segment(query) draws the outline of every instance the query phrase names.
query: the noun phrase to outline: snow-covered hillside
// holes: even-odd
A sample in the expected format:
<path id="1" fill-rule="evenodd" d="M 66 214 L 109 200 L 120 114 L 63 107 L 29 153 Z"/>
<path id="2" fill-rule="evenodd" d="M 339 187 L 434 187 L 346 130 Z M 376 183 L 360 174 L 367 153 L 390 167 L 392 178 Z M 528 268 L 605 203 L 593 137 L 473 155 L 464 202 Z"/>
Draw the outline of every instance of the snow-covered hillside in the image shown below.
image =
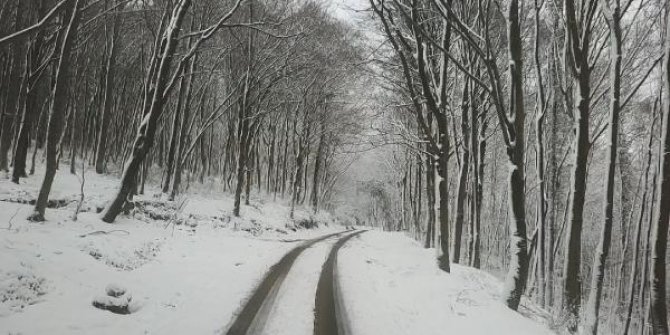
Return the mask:
<path id="1" fill-rule="evenodd" d="M 0 183 L 0 223 L 0 330 L 1 334 L 224 334 L 268 270 L 288 252 L 307 239 L 345 230 L 325 213 L 311 219 L 321 223 L 317 229 L 303 229 L 295 222 L 309 218 L 308 210 L 299 209 L 297 221 L 289 219 L 287 206 L 276 202 L 255 200 L 243 209 L 242 218 L 232 218 L 232 199 L 223 193 L 189 194 L 174 202 L 162 200 L 157 189 L 149 188 L 132 214 L 120 217 L 115 224 L 102 223 L 96 211 L 115 187 L 115 178 L 87 173 L 84 210 L 74 222 L 72 217 L 80 187 L 77 177 L 59 171 L 53 197 L 56 208 L 47 210 L 47 223 L 32 223 L 25 220 L 33 208 L 28 204 L 36 193 L 38 177 L 29 178 L 27 184 L 15 185 L 3 179 Z M 371 231 L 351 239 L 343 248 L 337 266 L 337 277 L 351 334 L 444 334 L 446 328 L 460 334 L 489 334 L 490 329 L 509 329 L 511 334 L 549 334 L 547 328 L 507 309 L 497 298 L 500 282 L 481 271 L 455 266 L 452 274 L 446 274 L 435 268 L 433 251 L 423 249 L 404 235 Z M 298 258 L 278 292 L 261 334 L 312 334 L 314 297 L 322 265 L 335 241 L 331 238 L 316 244 Z M 117 314 L 93 307 L 94 302 L 117 303 L 127 314 Z"/>
<path id="2" fill-rule="evenodd" d="M 0 183 L 0 205 L 0 333 L 45 334 L 145 334 L 209 334 L 221 331 L 226 326 L 262 276 L 283 254 L 306 238 L 341 229 L 325 213 L 315 218 L 322 226 L 313 230 L 297 229 L 294 223 L 309 217 L 307 210 L 298 210 L 295 221 L 288 218 L 288 207 L 278 203 L 253 201 L 251 206 L 243 206 L 242 218 L 232 218 L 232 198 L 222 194 L 191 194 L 173 204 L 153 197 L 157 190 L 149 189 L 145 198 L 149 208 L 137 209 L 134 217 L 121 217 L 113 224 L 102 223 L 95 211 L 117 185 L 115 178 L 88 173 L 85 190 L 87 212 L 80 213 L 77 222 L 71 220 L 81 188 L 78 179 L 61 169 L 57 177 L 52 199 L 63 200 L 64 207 L 47 210 L 47 223 L 32 223 L 25 220 L 33 207 L 15 202 L 29 202 L 37 194 L 39 175 L 28 179 L 26 184 L 16 185 L 3 178 Z M 132 298 L 130 306 L 132 315 L 118 315 L 92 307 L 93 300 L 104 295 L 109 285 L 122 286 Z M 152 220 L 150 216 L 166 215 L 167 220 Z M 184 203 L 178 213 L 173 212 Z"/>
<path id="3" fill-rule="evenodd" d="M 504 305 L 500 296 L 502 284 L 498 279 L 480 270 L 453 264 L 451 274 L 439 270 L 435 263 L 435 251 L 422 248 L 419 244 L 400 233 L 388 233 L 373 231 L 361 235 L 340 252 L 339 263 L 342 289 L 345 302 L 348 307 L 347 314 L 352 327 L 352 334 L 377 334 L 396 335 L 411 334 L 434 335 L 443 334 L 496 335 L 541 335 L 552 334 L 548 327 L 525 317 L 509 309 Z"/>

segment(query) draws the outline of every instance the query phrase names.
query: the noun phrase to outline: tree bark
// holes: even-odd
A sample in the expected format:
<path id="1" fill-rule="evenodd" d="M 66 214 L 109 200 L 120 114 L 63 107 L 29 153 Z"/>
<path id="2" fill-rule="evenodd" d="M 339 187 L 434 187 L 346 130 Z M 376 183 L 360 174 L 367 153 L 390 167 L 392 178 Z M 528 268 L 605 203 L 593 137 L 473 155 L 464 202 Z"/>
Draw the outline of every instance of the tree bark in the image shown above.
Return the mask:
<path id="1" fill-rule="evenodd" d="M 535 70 L 537 78 L 536 114 L 535 121 L 536 151 L 536 173 L 538 188 L 537 204 L 538 226 L 538 241 L 536 257 L 537 257 L 538 294 L 540 306 L 544 307 L 545 303 L 546 278 L 545 274 L 546 266 L 546 230 L 547 200 L 545 174 L 545 156 L 544 133 L 544 121 L 546 113 L 546 102 L 539 51 L 540 49 L 540 13 L 541 7 L 538 0 L 535 0 L 535 17 L 534 24 L 535 31 L 534 50 Z"/>
<path id="2" fill-rule="evenodd" d="M 618 147 L 621 81 L 622 41 L 622 35 L 620 22 L 621 18 L 619 0 L 614 0 L 612 8 L 605 11 L 612 11 L 606 14 L 610 29 L 610 51 L 611 55 L 610 72 L 610 99 L 609 122 L 609 140 L 607 175 L 604 186 L 605 191 L 604 208 L 604 222 L 596 252 L 593 268 L 591 289 L 585 311 L 586 316 L 585 320 L 584 333 L 596 335 L 598 330 L 599 317 L 606 263 L 611 246 L 615 184 L 615 177 Z"/>
<path id="3" fill-rule="evenodd" d="M 169 197 L 169 200 L 174 200 L 176 196 L 180 191 L 180 187 L 183 169 L 186 159 L 191 154 L 186 152 L 187 139 L 189 135 L 190 112 L 192 96 L 192 84 L 195 76 L 194 72 L 196 67 L 197 57 L 195 57 L 190 63 L 189 69 L 185 75 L 185 81 L 186 89 L 184 102 L 182 107 L 183 113 L 183 117 L 181 123 L 176 158 L 176 162 L 174 172 L 174 176 Z M 204 101 L 200 101 L 200 109 L 204 108 Z"/>
<path id="4" fill-rule="evenodd" d="M 23 98 L 19 100 L 18 109 L 22 110 L 17 140 L 13 157 L 12 182 L 18 184 L 21 178 L 27 177 L 26 168 L 27 157 L 30 145 L 31 134 L 33 129 L 39 130 L 33 127 L 35 121 L 35 117 L 39 115 L 39 103 L 36 85 L 37 83 L 37 74 L 31 72 L 39 67 L 42 33 L 38 33 L 28 52 L 29 58 L 26 63 L 26 68 L 24 76 L 23 94 Z"/>
<path id="5" fill-rule="evenodd" d="M 648 194 L 650 169 L 651 169 L 653 156 L 652 151 L 654 141 L 654 126 L 657 119 L 654 114 L 647 147 L 647 158 L 643 181 L 644 188 L 640 210 L 636 226 L 635 227 L 634 238 L 633 259 L 631 267 L 631 276 L 629 280 L 628 291 L 628 295 L 625 308 L 624 325 L 623 335 L 628 335 L 631 325 L 636 289 L 636 280 L 638 277 L 638 265 L 640 262 L 640 251 L 641 237 Z M 641 276 L 640 276 L 641 280 L 646 280 Z"/>
<path id="6" fill-rule="evenodd" d="M 108 49 L 108 54 L 105 71 L 105 88 L 103 100 L 103 106 L 100 117 L 101 122 L 98 131 L 98 139 L 96 145 L 96 150 L 95 167 L 96 173 L 101 174 L 105 172 L 105 166 L 107 151 L 107 140 L 109 124 L 112 111 L 111 111 L 114 99 L 113 95 L 115 91 L 116 65 L 116 56 L 118 48 L 118 43 L 117 39 L 120 14 L 113 12 L 114 19 L 112 21 L 110 41 Z M 116 5 L 117 0 L 115 0 L 112 6 Z"/>
<path id="7" fill-rule="evenodd" d="M 32 221 L 44 221 L 48 198 L 55 176 L 58 164 L 58 151 L 65 122 L 67 109 L 68 92 L 70 80 L 69 74 L 72 61 L 71 52 L 76 42 L 79 23 L 81 0 L 69 0 L 64 11 L 63 27 L 66 29 L 62 32 L 62 37 L 58 63 L 52 96 L 52 102 L 49 115 L 49 121 L 47 131 L 47 152 L 46 171 L 34 209 L 34 213 L 28 219 Z"/>
<path id="8" fill-rule="evenodd" d="M 191 3 L 191 0 L 181 0 L 175 6 L 169 23 L 160 41 L 157 45 L 155 55 L 160 58 L 156 63 L 155 73 L 149 77 L 151 87 L 147 93 L 145 98 L 143 118 L 132 148 L 132 154 L 124 168 L 120 186 L 115 196 L 102 213 L 102 220 L 109 223 L 113 222 L 121 211 L 135 185 L 138 173 L 145 158 L 153 144 L 158 119 L 163 110 L 165 99 L 164 95 L 168 80 L 169 72 L 178 40 L 177 37 L 187 10 Z"/>
<path id="9" fill-rule="evenodd" d="M 463 225 L 464 221 L 467 184 L 470 167 L 470 139 L 469 110 L 471 108 L 468 103 L 470 94 L 469 89 L 469 81 L 465 79 L 461 102 L 461 127 L 462 149 L 461 164 L 460 168 L 456 201 L 456 213 L 454 225 L 454 230 L 452 258 L 452 262 L 458 264 L 460 260 L 462 237 Z"/>
<path id="10" fill-rule="evenodd" d="M 661 127 L 661 140 L 660 169 L 657 184 L 657 194 L 651 231 L 651 253 L 650 302 L 652 331 L 653 335 L 669 335 L 666 293 L 666 257 L 668 238 L 668 228 L 670 217 L 670 174 L 670 16 L 667 16 L 662 75 L 664 91 L 663 100 L 663 115 Z"/>
<path id="11" fill-rule="evenodd" d="M 319 185 L 321 165 L 322 158 L 325 139 L 325 128 L 322 121 L 320 124 L 320 130 L 319 143 L 317 149 L 314 166 L 313 178 L 311 196 L 311 201 L 312 209 L 315 214 L 318 212 L 319 190 Z"/>
<path id="12" fill-rule="evenodd" d="M 509 112 L 512 116 L 504 120 L 507 143 L 507 154 L 510 162 L 509 189 L 509 208 L 512 214 L 510 224 L 510 264 L 506 278 L 505 287 L 505 301 L 508 307 L 514 310 L 518 309 L 522 295 L 525 289 L 528 275 L 529 262 L 528 258 L 525 210 L 525 174 L 524 163 L 525 157 L 524 138 L 525 116 L 523 97 L 523 70 L 522 55 L 523 49 L 520 31 L 519 8 L 518 0 L 512 0 L 509 5 L 508 12 L 508 29 L 510 86 Z M 499 111 L 499 117 L 504 117 Z"/>
<path id="13" fill-rule="evenodd" d="M 579 322 L 579 313 L 581 305 L 582 288 L 581 265 L 581 248 L 583 217 L 586 188 L 588 154 L 590 145 L 589 138 L 589 122 L 591 98 L 589 52 L 590 44 L 590 17 L 581 17 L 581 22 L 577 21 L 577 11 L 574 0 L 565 0 L 565 9 L 567 35 L 566 48 L 570 49 L 572 72 L 578 89 L 577 94 L 576 108 L 573 112 L 575 135 L 571 192 L 571 199 L 566 233 L 567 239 L 565 246 L 565 260 L 563 276 L 563 306 L 570 317 L 568 327 L 570 332 L 576 332 Z M 582 22 L 587 22 L 585 27 L 579 28 Z M 596 2 L 592 1 L 588 6 L 596 6 Z"/>
<path id="14" fill-rule="evenodd" d="M 6 99 L 2 116 L 2 127 L 0 135 L 0 170 L 9 171 L 9 158 L 8 154 L 12 145 L 13 131 L 16 116 L 18 113 L 17 108 L 17 104 L 20 92 L 21 82 L 21 67 L 23 56 L 23 47 L 21 41 L 14 41 L 12 44 L 11 63 L 9 73 L 9 81 L 6 93 Z M 15 17 L 15 24 L 14 29 L 18 32 L 22 27 L 22 21 L 24 13 L 23 7 L 24 1 L 18 1 Z"/>

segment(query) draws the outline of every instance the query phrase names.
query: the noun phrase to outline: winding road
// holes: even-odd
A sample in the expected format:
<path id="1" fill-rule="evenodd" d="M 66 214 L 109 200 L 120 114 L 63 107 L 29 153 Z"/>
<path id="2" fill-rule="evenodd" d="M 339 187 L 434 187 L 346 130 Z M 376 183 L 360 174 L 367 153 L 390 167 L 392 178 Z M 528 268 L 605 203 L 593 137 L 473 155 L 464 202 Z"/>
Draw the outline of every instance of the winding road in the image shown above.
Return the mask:
<path id="1" fill-rule="evenodd" d="M 316 289 L 314 316 L 314 335 L 342 335 L 350 333 L 344 310 L 344 306 L 337 277 L 337 255 L 339 250 L 352 238 L 359 235 L 365 231 L 348 232 L 344 231 L 319 237 L 304 242 L 290 251 L 278 262 L 272 266 L 239 313 L 227 332 L 228 335 L 251 335 L 266 334 L 266 325 L 270 320 L 273 308 L 278 304 L 278 293 L 284 281 L 296 260 L 305 250 L 314 246 L 319 243 L 326 243 L 326 241 L 337 240 L 331 248 L 327 258 L 323 264 Z"/>

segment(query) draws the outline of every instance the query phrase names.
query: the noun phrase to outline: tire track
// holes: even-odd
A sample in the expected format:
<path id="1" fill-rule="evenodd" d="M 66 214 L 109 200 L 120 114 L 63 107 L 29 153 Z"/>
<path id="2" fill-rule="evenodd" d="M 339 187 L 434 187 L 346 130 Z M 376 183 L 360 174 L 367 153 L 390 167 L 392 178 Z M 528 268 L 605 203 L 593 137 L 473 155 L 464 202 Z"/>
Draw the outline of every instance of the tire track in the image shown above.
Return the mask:
<path id="1" fill-rule="evenodd" d="M 337 264 L 337 255 L 340 248 L 348 241 L 352 238 L 366 232 L 360 231 L 348 235 L 342 238 L 333 246 L 327 259 L 323 266 L 317 289 L 315 304 L 314 335 L 346 335 L 350 333 L 348 324 L 344 310 L 344 306 L 337 278 L 336 268 Z"/>
<path id="2" fill-rule="evenodd" d="M 231 335 L 256 334 L 260 334 L 266 321 L 268 312 L 276 298 L 276 294 L 284 279 L 288 273 L 298 256 L 306 249 L 317 243 L 345 233 L 341 232 L 330 234 L 314 239 L 308 241 L 296 247 L 289 252 L 278 262 L 270 268 L 270 269 L 238 315 L 230 327 L 226 334 Z"/>

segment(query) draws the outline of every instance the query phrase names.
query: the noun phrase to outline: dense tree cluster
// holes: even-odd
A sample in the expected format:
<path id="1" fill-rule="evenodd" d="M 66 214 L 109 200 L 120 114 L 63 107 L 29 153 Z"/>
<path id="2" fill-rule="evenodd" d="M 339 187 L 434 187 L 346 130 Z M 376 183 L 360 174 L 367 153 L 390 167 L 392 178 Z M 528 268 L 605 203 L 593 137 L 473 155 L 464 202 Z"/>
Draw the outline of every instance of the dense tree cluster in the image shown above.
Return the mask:
<path id="1" fill-rule="evenodd" d="M 48 197 L 59 162 L 69 162 L 71 173 L 76 173 L 80 162 L 95 167 L 96 173 L 123 171 L 118 191 L 101 214 L 104 221 L 113 222 L 134 194 L 143 193 L 147 178 L 159 184 L 171 200 L 192 182 L 212 182 L 235 195 L 234 215 L 240 215 L 241 201 L 249 202 L 251 191 L 289 198 L 292 206 L 307 203 L 315 211 L 330 204 L 334 186 L 344 166 L 337 156 L 346 136 L 361 131 L 355 120 L 358 111 L 349 100 L 350 90 L 361 80 L 356 70 L 361 58 L 356 33 L 330 16 L 317 2 L 234 0 L 227 1 L 153 0 L 58 0 L 10 0 L 0 3 L 0 108 L 2 112 L 0 140 L 0 168 L 10 172 L 15 183 L 35 173 L 35 162 L 46 156 L 46 173 L 32 220 L 43 220 Z"/>
<path id="2" fill-rule="evenodd" d="M 376 51 L 376 76 L 384 90 L 380 94 L 386 102 L 379 132 L 392 147 L 388 182 L 365 187 L 374 204 L 365 216 L 371 222 L 383 222 L 387 229 L 408 231 L 427 246 L 439 248 L 438 266 L 450 272 L 450 263 L 464 263 L 496 272 L 507 271 L 504 299 L 509 307 L 517 310 L 523 294 L 552 311 L 556 321 L 573 332 L 600 333 L 668 334 L 665 276 L 669 211 L 668 116 L 668 79 L 667 1 L 510 0 L 369 0 L 369 16 L 374 19 L 383 43 Z"/>
<path id="3" fill-rule="evenodd" d="M 504 303 L 516 311 L 527 297 L 551 312 L 558 325 L 574 333 L 668 334 L 666 257 L 670 216 L 670 30 L 667 0 L 367 0 L 367 26 L 373 28 L 364 35 L 330 16 L 316 1 L 225 0 L 4 0 L 0 5 L 0 167 L 17 183 L 35 173 L 36 161 L 45 160 L 46 171 L 31 220 L 44 221 L 49 194 L 60 162 L 76 174 L 80 164 L 94 166 L 96 173 L 121 172 L 119 188 L 100 215 L 104 221 L 112 223 L 149 181 L 158 184 L 167 198 L 173 199 L 192 183 L 211 183 L 234 194 L 234 216 L 254 192 L 288 201 L 293 215 L 296 206 L 333 207 L 335 186 L 352 160 L 340 157 L 365 135 L 372 137 L 371 144 L 383 144 L 385 177 L 359 184 L 355 191 L 367 198 L 355 207 L 359 222 L 408 232 L 429 248 L 437 248 L 437 266 L 448 273 L 457 262 L 505 275 Z M 361 101 L 373 95 L 377 100 L 369 110 L 361 110 Z M 361 127 L 369 121 L 375 133 Z"/>

